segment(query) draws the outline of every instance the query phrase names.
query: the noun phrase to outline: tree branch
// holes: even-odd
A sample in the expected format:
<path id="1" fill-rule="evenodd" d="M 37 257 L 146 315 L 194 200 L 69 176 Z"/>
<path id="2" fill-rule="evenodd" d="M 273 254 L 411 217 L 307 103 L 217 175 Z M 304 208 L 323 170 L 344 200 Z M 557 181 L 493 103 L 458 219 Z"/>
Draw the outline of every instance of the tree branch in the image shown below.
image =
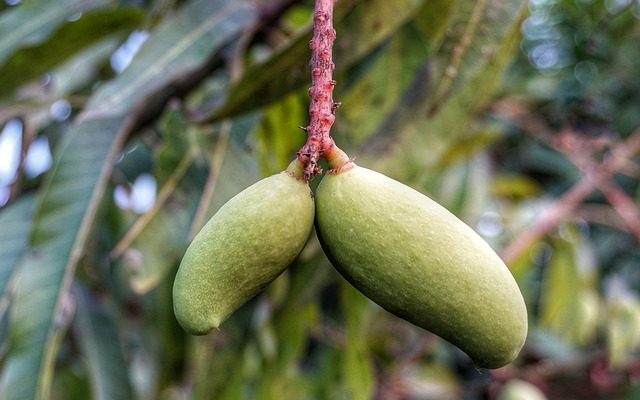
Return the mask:
<path id="1" fill-rule="evenodd" d="M 612 189 L 610 181 L 614 175 L 628 166 L 629 159 L 640 151 L 640 129 L 637 129 L 625 142 L 620 142 L 613 147 L 608 158 L 602 164 L 585 166 L 581 159 L 568 157 L 580 167 L 584 173 L 583 178 L 579 181 L 559 199 L 553 204 L 549 210 L 540 217 L 533 227 L 523 232 L 512 241 L 502 252 L 502 257 L 507 264 L 511 263 L 530 246 L 557 227 L 560 222 L 565 219 L 595 190 L 601 189 L 610 202 L 612 199 L 611 190 L 619 189 L 616 187 Z M 634 203 L 632 208 L 629 203 L 630 199 L 622 198 L 618 196 L 615 200 L 614 208 L 635 236 L 640 240 L 638 223 L 633 220 L 638 214 L 638 210 Z M 533 120 L 537 129 L 528 130 L 546 139 L 546 143 L 554 143 L 544 126 Z M 620 195 L 619 190 L 614 193 Z M 567 150 L 562 153 L 568 154 Z M 531 124 L 531 120 L 526 120 Z"/>
<path id="2" fill-rule="evenodd" d="M 335 146 L 330 134 L 330 130 L 335 120 L 335 112 L 339 104 L 333 101 L 333 90 L 336 83 L 332 77 L 335 66 L 332 57 L 332 49 L 336 34 L 333 25 L 333 16 L 334 0 L 316 0 L 314 15 L 314 34 L 310 43 L 311 53 L 311 69 L 312 85 L 309 91 L 311 102 L 309 110 L 310 120 L 309 126 L 304 129 L 308 136 L 307 142 L 298 153 L 298 158 L 305 167 L 304 177 L 307 182 L 316 175 L 321 173 L 321 169 L 317 163 L 320 157 L 325 155 Z"/>

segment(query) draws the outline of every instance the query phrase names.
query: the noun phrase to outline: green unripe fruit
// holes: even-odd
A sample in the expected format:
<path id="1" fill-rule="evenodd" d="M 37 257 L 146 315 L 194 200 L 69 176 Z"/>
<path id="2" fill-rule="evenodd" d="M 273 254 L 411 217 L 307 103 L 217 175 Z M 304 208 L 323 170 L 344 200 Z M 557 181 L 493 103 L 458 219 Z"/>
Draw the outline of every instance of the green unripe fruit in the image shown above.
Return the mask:
<path id="1" fill-rule="evenodd" d="M 497 400 L 547 400 L 547 398 L 541 390 L 531 383 L 518 379 L 512 379 L 504 386 Z"/>
<path id="2" fill-rule="evenodd" d="M 281 273 L 299 254 L 306 242 L 313 226 L 314 212 L 314 202 L 310 188 L 301 178 L 300 165 L 295 160 L 286 171 L 259 181 L 238 194 L 221 207 L 196 236 L 186 251 L 176 276 L 173 289 L 174 312 L 178 321 L 185 330 L 193 334 L 205 334 L 216 328 L 234 311 L 258 293 Z"/>
<path id="3" fill-rule="evenodd" d="M 316 192 L 316 229 L 325 253 L 343 276 L 368 297 L 387 310 L 450 341 L 468 354 L 479 367 L 496 368 L 507 364 L 516 357 L 524 343 L 527 332 L 527 314 L 524 301 L 516 282 L 503 262 L 484 240 L 469 227 L 440 205 L 422 194 L 384 175 L 349 163 L 339 172 L 325 175 Z"/>

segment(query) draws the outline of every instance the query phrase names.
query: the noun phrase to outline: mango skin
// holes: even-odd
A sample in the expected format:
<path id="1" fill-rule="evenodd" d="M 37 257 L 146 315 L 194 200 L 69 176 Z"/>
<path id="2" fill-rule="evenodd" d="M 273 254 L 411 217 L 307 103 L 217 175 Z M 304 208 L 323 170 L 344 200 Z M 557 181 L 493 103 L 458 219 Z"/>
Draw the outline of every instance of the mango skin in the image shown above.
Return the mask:
<path id="1" fill-rule="evenodd" d="M 485 241 L 469 227 L 447 210 L 426 196 L 384 175 L 354 164 L 353 168 L 326 175 L 316 190 L 316 229 L 323 249 L 332 263 L 345 278 L 365 295 L 388 311 L 453 343 L 469 355 L 478 367 L 499 368 L 515 359 L 523 345 L 527 334 L 527 313 L 522 295 L 513 277 L 503 262 Z"/>
<path id="2" fill-rule="evenodd" d="M 179 323 L 187 332 L 197 335 L 206 334 L 215 329 L 234 311 L 257 294 L 287 268 L 302 250 L 313 228 L 314 210 L 314 201 L 308 184 L 285 172 L 268 177 L 252 185 L 234 197 L 221 207 L 196 236 L 186 251 L 174 281 L 173 292 L 174 313 Z"/>

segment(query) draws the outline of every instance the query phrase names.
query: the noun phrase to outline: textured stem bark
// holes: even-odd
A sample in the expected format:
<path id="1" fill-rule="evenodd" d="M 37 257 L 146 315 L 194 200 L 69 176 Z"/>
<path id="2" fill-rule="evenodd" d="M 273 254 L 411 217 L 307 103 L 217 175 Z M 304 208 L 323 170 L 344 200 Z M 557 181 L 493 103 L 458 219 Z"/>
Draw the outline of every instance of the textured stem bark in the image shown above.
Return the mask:
<path id="1" fill-rule="evenodd" d="M 334 0 L 316 0 L 314 15 L 314 34 L 310 43 L 311 53 L 311 77 L 312 85 L 309 91 L 311 102 L 309 110 L 310 120 L 309 125 L 304 129 L 308 136 L 306 143 L 298 153 L 298 158 L 304 166 L 304 179 L 308 181 L 322 172 L 317 163 L 320 157 L 331 158 L 335 145 L 330 135 L 330 130 L 335 120 L 335 112 L 339 104 L 333 101 L 333 90 L 336 83 L 332 77 L 335 66 L 332 57 L 332 49 L 336 35 L 333 25 L 333 16 Z"/>

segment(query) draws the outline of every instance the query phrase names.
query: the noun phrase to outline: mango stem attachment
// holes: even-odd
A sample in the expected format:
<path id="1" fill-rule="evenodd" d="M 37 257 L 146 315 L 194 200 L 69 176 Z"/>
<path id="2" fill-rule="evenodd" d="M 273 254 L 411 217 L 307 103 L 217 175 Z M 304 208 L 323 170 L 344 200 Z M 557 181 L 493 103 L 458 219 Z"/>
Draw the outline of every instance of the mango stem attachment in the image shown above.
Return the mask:
<path id="1" fill-rule="evenodd" d="M 308 126 L 304 130 L 308 135 L 306 143 L 297 154 L 297 158 L 304 166 L 304 181 L 309 181 L 315 176 L 323 172 L 318 164 L 319 159 L 336 147 L 334 142 L 330 135 L 330 130 L 335 120 L 335 111 L 341 104 L 333 101 L 333 90 L 336 84 L 332 77 L 335 66 L 332 57 L 333 44 L 336 37 L 336 33 L 333 27 L 333 12 L 335 0 L 316 0 L 314 14 L 314 30 L 313 37 L 310 43 L 311 55 L 311 72 L 312 84 L 309 90 L 311 101 L 309 109 L 310 121 Z"/>

